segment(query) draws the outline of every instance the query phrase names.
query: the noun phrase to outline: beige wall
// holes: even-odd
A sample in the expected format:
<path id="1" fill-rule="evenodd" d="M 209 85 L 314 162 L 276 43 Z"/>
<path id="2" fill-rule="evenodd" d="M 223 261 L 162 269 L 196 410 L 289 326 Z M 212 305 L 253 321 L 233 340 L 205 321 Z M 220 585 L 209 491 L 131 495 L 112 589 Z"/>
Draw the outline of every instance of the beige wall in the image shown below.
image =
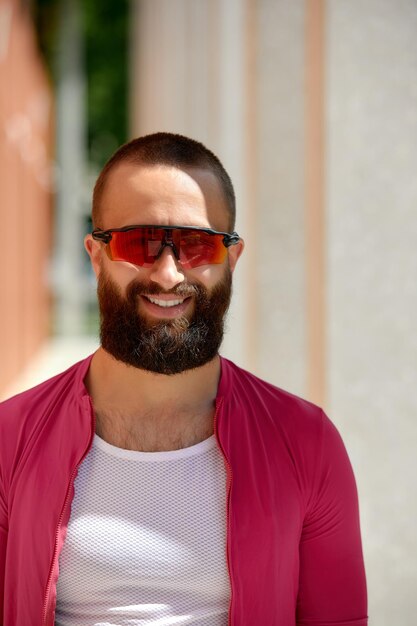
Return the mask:
<path id="1" fill-rule="evenodd" d="M 2 241 L 1 246 L 0 281 L 1 288 L 0 325 L 1 372 L 0 391 L 5 389 L 33 355 L 44 339 L 48 331 L 49 309 L 49 295 L 47 285 L 47 260 L 50 247 L 50 180 L 49 157 L 51 138 L 51 98 L 50 91 L 37 49 L 31 22 L 18 1 L 4 0 L 0 4 L 0 220 Z"/>
<path id="2" fill-rule="evenodd" d="M 236 291 L 224 353 L 278 385 L 323 404 L 345 440 L 354 468 L 359 488 L 365 559 L 368 578 L 370 623 L 380 626 L 413 625 L 417 609 L 414 587 L 417 583 L 414 481 L 416 473 L 417 303 L 417 47 L 417 4 L 412 0 L 367 0 L 357 3 L 346 0 L 178 0 L 136 0 L 132 65 L 132 135 L 159 130 L 181 131 L 204 141 L 220 155 L 236 184 L 239 206 L 239 230 L 247 241 L 246 256 L 236 274 Z"/>
<path id="3" fill-rule="evenodd" d="M 358 474 L 366 557 L 370 578 L 370 608 L 374 625 L 415 624 L 417 611 L 417 536 L 415 528 L 416 506 L 415 489 L 417 437 L 417 100 L 417 4 L 412 0 L 368 0 L 360 3 L 360 17 L 355 2 L 328 2 L 326 49 L 327 81 L 327 121 L 326 192 L 328 286 L 327 291 L 327 375 L 328 403 L 343 432 Z"/>

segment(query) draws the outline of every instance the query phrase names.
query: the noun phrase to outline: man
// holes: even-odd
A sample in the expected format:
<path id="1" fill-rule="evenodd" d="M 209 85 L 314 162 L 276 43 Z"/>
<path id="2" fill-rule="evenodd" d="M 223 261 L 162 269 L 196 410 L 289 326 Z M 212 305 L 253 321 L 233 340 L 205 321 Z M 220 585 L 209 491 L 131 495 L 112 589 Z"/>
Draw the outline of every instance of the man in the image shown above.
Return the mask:
<path id="1" fill-rule="evenodd" d="M 161 133 L 137 139 L 121 147 L 105 166 L 96 183 L 93 199 L 93 231 L 84 241 L 97 277 L 101 324 L 101 346 L 95 354 L 56 377 L 3 403 L 0 412 L 0 551 L 3 626 L 79 626 L 195 624 L 201 626 L 366 626 L 366 591 L 355 481 L 345 447 L 335 427 L 317 406 L 266 383 L 219 356 L 224 317 L 229 305 L 232 275 L 244 243 L 234 231 L 235 201 L 232 184 L 219 159 L 199 143 L 178 135 Z"/>

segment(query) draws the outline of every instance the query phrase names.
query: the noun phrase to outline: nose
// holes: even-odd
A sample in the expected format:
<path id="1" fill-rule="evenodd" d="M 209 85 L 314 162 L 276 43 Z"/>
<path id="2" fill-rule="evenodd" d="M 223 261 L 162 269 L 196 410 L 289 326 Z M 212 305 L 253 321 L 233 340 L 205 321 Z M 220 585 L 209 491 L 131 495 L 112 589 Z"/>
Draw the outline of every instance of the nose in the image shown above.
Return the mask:
<path id="1" fill-rule="evenodd" d="M 172 249 L 170 246 L 165 246 L 159 258 L 155 261 L 150 270 L 150 279 L 154 282 L 158 283 L 163 289 L 168 290 L 174 287 L 185 280 L 183 272 L 179 270 L 179 264 L 176 259 Z"/>

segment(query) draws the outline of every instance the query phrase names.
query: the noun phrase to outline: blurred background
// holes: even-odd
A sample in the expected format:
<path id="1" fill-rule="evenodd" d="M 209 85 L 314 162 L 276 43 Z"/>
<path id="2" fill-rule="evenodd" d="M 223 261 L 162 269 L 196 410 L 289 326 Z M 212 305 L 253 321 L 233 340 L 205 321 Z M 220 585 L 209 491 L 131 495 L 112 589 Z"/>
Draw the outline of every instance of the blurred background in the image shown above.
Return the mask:
<path id="1" fill-rule="evenodd" d="M 179 132 L 198 139 L 217 153 L 234 181 L 238 203 L 237 229 L 247 246 L 235 276 L 234 297 L 223 354 L 275 384 L 323 406 L 343 436 L 358 482 L 364 553 L 368 580 L 370 624 L 375 626 L 414 625 L 417 612 L 416 502 L 417 388 L 417 1 L 413 0 L 127 0 L 0 0 L 0 222 L 2 235 L 0 273 L 0 394 L 3 399 L 48 377 L 87 355 L 98 346 L 98 319 L 94 279 L 82 241 L 90 226 L 90 199 L 95 176 L 117 146 L 135 136 L 161 130 Z"/>

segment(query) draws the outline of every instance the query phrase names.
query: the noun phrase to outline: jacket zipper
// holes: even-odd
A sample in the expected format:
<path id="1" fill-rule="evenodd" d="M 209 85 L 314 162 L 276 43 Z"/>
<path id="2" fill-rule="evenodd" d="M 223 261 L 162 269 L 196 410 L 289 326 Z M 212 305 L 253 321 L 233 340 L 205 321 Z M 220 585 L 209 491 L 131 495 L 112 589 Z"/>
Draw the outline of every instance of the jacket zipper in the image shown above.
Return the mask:
<path id="1" fill-rule="evenodd" d="M 233 595 L 233 583 L 231 569 L 230 546 L 230 531 L 229 518 L 230 500 L 232 480 L 232 470 L 219 439 L 217 429 L 217 415 L 223 401 L 222 397 L 216 407 L 214 418 L 214 431 L 218 445 L 222 453 L 225 462 L 227 475 L 226 484 L 226 526 L 227 532 L 226 549 L 227 565 L 229 576 L 231 596 L 230 598 L 228 618 L 228 626 L 232 626 L 232 619 L 231 615 L 232 611 Z"/>
<path id="2" fill-rule="evenodd" d="M 56 561 L 58 557 L 58 545 L 62 521 L 70 499 L 71 487 L 75 479 L 76 474 L 79 467 L 90 449 L 92 437 L 95 431 L 95 418 L 91 400 L 92 399 L 88 398 L 89 402 L 91 419 L 92 430 L 90 436 L 89 443 L 81 458 L 72 471 L 68 485 L 65 499 L 63 507 L 61 511 L 55 536 L 55 543 L 53 557 L 47 583 L 44 599 L 42 618 L 42 626 L 47 626 L 48 608 L 48 601 L 50 593 L 52 581 L 52 577 L 55 567 Z"/>

